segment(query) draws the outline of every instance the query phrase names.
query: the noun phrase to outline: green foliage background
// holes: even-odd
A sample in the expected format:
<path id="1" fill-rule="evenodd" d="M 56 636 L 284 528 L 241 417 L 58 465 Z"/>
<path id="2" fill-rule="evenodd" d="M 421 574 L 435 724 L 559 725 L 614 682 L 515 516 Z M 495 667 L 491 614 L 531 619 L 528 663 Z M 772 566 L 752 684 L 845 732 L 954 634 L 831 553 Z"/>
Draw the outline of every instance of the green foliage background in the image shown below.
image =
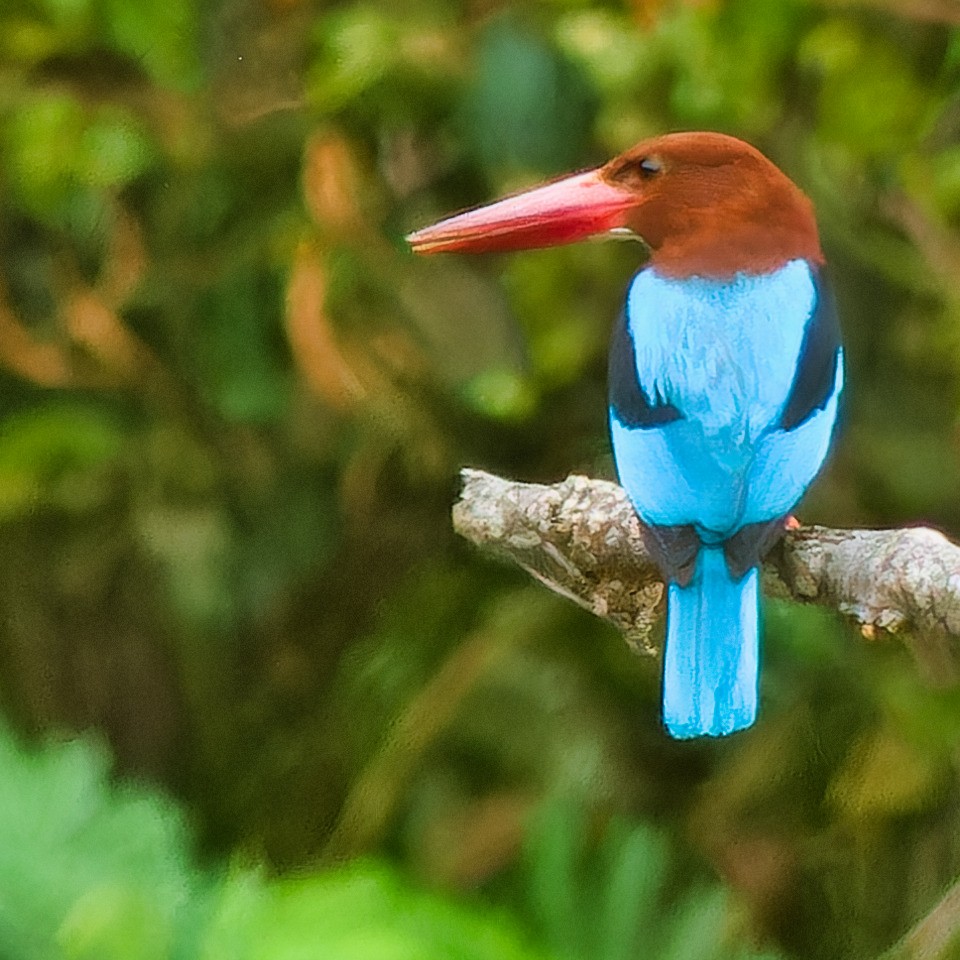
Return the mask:
<path id="1" fill-rule="evenodd" d="M 949 663 L 919 662 L 890 637 L 867 644 L 834 615 L 769 601 L 761 721 L 728 742 L 672 743 L 657 725 L 657 665 L 635 659 L 607 627 L 455 541 L 447 516 L 464 463 L 527 479 L 613 474 L 605 433 L 605 341 L 640 248 L 594 244 L 501 258 L 414 260 L 401 237 L 444 213 L 606 158 L 645 136 L 671 129 L 718 129 L 753 140 L 805 188 L 816 204 L 846 333 L 849 378 L 843 422 L 830 466 L 800 511 L 802 518 L 841 525 L 929 523 L 960 536 L 960 11 L 952 0 L 600 0 L 323 2 L 307 0 L 4 0 L 0 21 L 0 697 L 11 733 L 0 735 L 0 951 L 3 957 L 524 958 L 583 960 L 951 956 L 959 911 L 945 891 L 960 877 L 960 702 Z"/>

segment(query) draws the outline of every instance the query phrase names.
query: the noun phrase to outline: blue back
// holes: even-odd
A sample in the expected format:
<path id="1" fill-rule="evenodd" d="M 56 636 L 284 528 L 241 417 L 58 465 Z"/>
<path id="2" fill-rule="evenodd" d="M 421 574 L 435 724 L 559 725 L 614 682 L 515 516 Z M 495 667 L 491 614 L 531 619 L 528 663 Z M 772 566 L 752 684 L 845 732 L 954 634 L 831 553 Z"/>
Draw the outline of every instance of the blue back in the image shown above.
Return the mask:
<path id="1" fill-rule="evenodd" d="M 739 275 L 728 281 L 662 278 L 650 267 L 636 275 L 629 290 L 626 312 L 612 344 L 610 416 L 614 452 L 620 478 L 640 516 L 649 524 L 668 526 L 692 525 L 705 543 L 721 543 L 744 525 L 768 521 L 788 513 L 806 490 L 825 458 L 837 411 L 837 400 L 842 384 L 842 361 L 835 321 L 825 291 L 807 262 L 795 259 L 771 275 Z"/>

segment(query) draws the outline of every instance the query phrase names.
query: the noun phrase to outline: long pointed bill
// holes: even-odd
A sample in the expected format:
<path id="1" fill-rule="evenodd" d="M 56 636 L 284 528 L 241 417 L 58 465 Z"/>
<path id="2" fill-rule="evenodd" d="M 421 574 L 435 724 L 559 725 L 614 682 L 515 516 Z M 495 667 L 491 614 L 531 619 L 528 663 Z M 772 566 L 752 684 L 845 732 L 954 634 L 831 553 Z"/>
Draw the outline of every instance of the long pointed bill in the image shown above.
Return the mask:
<path id="1" fill-rule="evenodd" d="M 415 252 L 426 254 L 444 252 L 495 252 L 548 247 L 570 243 L 624 227 L 626 213 L 639 202 L 635 193 L 604 182 L 596 170 L 574 175 L 450 218 L 412 233 L 406 238 Z"/>

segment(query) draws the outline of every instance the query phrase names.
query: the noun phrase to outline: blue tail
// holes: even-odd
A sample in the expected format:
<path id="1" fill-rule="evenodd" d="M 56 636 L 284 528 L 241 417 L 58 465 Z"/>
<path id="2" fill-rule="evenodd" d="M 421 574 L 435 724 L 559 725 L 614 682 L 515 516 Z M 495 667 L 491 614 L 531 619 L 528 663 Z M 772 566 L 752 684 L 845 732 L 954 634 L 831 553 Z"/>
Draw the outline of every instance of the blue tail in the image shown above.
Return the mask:
<path id="1" fill-rule="evenodd" d="M 722 547 L 712 546 L 700 549 L 693 578 L 686 588 L 671 582 L 668 589 L 667 631 L 663 679 L 663 719 L 668 730 L 673 737 L 721 736 L 749 726 L 754 722 L 757 710 L 759 662 L 758 597 L 758 569 L 750 569 L 739 582 L 733 580 L 728 570 Z"/>

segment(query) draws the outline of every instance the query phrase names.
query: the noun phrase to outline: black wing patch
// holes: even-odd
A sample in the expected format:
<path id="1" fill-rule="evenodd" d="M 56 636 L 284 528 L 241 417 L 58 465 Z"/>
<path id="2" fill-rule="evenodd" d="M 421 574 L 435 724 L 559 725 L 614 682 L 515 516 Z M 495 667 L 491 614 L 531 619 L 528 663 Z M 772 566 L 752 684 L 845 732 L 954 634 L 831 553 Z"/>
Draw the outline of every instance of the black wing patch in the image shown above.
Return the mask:
<path id="1" fill-rule="evenodd" d="M 781 428 L 789 431 L 806 421 L 815 411 L 824 409 L 834 388 L 841 343 L 839 325 L 834 300 L 827 281 L 822 272 L 814 273 L 814 282 L 817 298 L 813 314 L 808 322 L 798 356 L 797 370 L 780 421 Z"/>
<path id="2" fill-rule="evenodd" d="M 676 582 L 682 587 L 690 585 L 699 551 L 703 544 L 693 525 L 667 526 L 646 525 L 641 522 L 641 534 L 645 546 L 667 582 Z M 779 517 L 772 520 L 748 525 L 740 529 L 723 543 L 724 554 L 731 576 L 739 581 L 750 569 L 760 566 L 763 559 L 785 534 L 785 517 Z"/>
<path id="3" fill-rule="evenodd" d="M 749 569 L 759 566 L 766 555 L 785 534 L 785 517 L 779 517 L 772 520 L 747 525 L 738 530 L 735 534 L 724 542 L 723 546 L 728 569 L 732 577 L 739 581 Z"/>
<path id="4" fill-rule="evenodd" d="M 608 372 L 610 404 L 618 420 L 625 426 L 633 428 L 650 428 L 663 425 L 683 418 L 678 408 L 654 397 L 652 401 L 639 380 L 636 367 L 634 343 L 628 327 L 625 315 L 621 315 L 613 329 L 610 347 Z"/>
<path id="5" fill-rule="evenodd" d="M 687 586 L 691 581 L 695 567 L 697 555 L 702 544 L 701 540 L 692 525 L 674 526 L 648 526 L 641 521 L 640 529 L 645 546 L 667 582 L 675 582 L 682 586 Z"/>

